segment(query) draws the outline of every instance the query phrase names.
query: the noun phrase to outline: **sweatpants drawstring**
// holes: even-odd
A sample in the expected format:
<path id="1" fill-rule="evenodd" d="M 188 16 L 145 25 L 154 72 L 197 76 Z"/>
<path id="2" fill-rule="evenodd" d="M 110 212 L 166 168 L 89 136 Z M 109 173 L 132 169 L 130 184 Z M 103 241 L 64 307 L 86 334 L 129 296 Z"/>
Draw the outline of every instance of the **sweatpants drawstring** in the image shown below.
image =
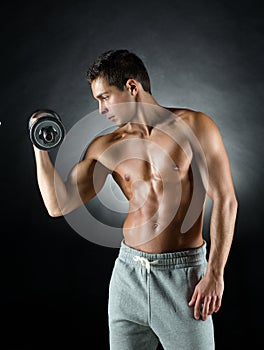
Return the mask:
<path id="1" fill-rule="evenodd" d="M 148 273 L 150 273 L 150 265 L 158 264 L 159 260 L 150 261 L 147 259 L 143 257 L 139 256 L 134 256 L 133 259 L 135 261 L 140 261 L 143 267 L 144 266 L 145 266 Z"/>

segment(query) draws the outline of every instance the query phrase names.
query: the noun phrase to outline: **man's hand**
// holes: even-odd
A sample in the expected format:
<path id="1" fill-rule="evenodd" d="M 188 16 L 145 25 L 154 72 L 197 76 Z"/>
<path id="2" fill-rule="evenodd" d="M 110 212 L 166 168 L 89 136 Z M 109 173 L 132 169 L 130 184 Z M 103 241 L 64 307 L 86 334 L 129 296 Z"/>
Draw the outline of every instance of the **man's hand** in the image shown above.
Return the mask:
<path id="1" fill-rule="evenodd" d="M 202 320 L 206 320 L 208 315 L 210 315 L 215 312 L 219 310 L 221 305 L 224 288 L 224 282 L 223 277 L 217 278 L 213 276 L 209 276 L 205 275 L 199 282 L 196 286 L 193 293 L 192 297 L 189 303 L 189 306 L 194 306 L 194 318 L 198 320 L 201 315 Z"/>

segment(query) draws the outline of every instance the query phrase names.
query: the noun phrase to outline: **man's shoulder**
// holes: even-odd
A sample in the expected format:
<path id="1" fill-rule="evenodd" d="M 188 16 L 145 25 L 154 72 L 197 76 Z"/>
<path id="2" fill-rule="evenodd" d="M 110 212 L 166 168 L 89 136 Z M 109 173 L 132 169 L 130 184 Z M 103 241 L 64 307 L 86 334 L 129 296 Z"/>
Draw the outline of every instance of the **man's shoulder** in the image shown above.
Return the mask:
<path id="1" fill-rule="evenodd" d="M 97 136 L 94 138 L 91 144 L 92 147 L 97 148 L 103 148 L 109 146 L 109 144 L 113 142 L 118 140 L 121 136 L 121 129 L 120 127 L 116 129 L 115 130 L 108 133 Z"/>
<path id="2" fill-rule="evenodd" d="M 85 157 L 88 156 L 88 158 L 98 159 L 107 149 L 114 139 L 115 136 L 114 135 L 115 132 L 110 132 L 110 133 L 98 135 L 94 137 L 94 138 L 89 144 L 86 150 L 85 151 Z"/>
<path id="3" fill-rule="evenodd" d="M 170 115 L 170 118 L 175 116 L 176 119 L 181 120 L 189 124 L 191 123 L 195 123 L 196 119 L 197 120 L 199 112 L 189 108 L 173 107 L 166 107 L 167 111 L 169 111 Z"/>
<path id="4" fill-rule="evenodd" d="M 212 122 L 212 118 L 203 112 L 188 108 L 171 107 L 167 107 L 168 110 L 176 116 L 181 118 L 182 120 L 186 122 L 195 124 L 200 123 L 208 123 Z"/>
<path id="5" fill-rule="evenodd" d="M 205 131 L 213 128 L 216 127 L 216 123 L 214 121 L 210 116 L 203 112 L 188 108 L 171 108 L 170 111 L 183 121 L 198 132 L 199 131 Z"/>
<path id="6" fill-rule="evenodd" d="M 210 116 L 203 112 L 188 108 L 170 108 L 170 112 L 174 114 L 177 119 L 185 123 L 189 127 L 190 127 L 192 131 L 200 141 L 207 143 L 209 138 L 211 139 L 219 135 L 220 131 L 215 121 Z"/>

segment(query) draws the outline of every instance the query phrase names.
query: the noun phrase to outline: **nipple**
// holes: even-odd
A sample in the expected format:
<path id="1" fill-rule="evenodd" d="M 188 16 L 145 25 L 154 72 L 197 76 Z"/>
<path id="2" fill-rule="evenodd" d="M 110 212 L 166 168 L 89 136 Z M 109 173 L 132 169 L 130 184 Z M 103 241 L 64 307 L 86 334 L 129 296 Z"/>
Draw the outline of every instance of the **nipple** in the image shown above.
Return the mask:
<path id="1" fill-rule="evenodd" d="M 126 181 L 129 181 L 130 180 L 130 176 L 127 174 L 126 173 L 124 177 Z"/>
<path id="2" fill-rule="evenodd" d="M 153 229 L 154 231 L 157 230 L 157 229 L 159 225 L 158 223 L 154 223 L 153 225 Z"/>

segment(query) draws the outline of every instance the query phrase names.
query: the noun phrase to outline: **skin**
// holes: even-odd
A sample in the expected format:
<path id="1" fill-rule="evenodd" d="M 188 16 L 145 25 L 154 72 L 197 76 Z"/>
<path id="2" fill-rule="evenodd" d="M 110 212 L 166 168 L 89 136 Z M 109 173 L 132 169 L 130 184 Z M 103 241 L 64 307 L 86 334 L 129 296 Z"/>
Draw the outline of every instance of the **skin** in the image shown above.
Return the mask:
<path id="1" fill-rule="evenodd" d="M 232 243 L 238 204 L 236 198 L 227 154 L 218 128 L 212 119 L 203 113 L 187 109 L 168 108 L 159 105 L 152 95 L 145 91 L 137 80 L 129 79 L 122 91 L 114 86 L 109 86 L 103 78 L 98 78 L 91 83 L 92 92 L 99 105 L 99 112 L 119 126 L 114 132 L 95 138 L 87 150 L 84 159 L 74 166 L 64 182 L 54 167 L 47 152 L 34 148 L 39 188 L 49 214 L 54 217 L 67 214 L 95 196 L 103 186 L 107 176 L 111 174 L 129 201 L 129 210 L 123 229 L 126 244 L 134 248 L 151 253 L 162 253 L 200 247 L 203 243 L 202 229 L 204 210 L 207 196 L 211 198 L 213 203 L 210 223 L 210 249 L 206 273 L 196 286 L 189 304 L 194 310 L 194 318 L 199 319 L 202 308 L 202 319 L 206 320 L 207 316 L 218 311 L 221 305 L 224 288 L 224 270 Z M 195 218 L 188 212 L 188 207 L 195 208 L 196 212 Z M 191 196 L 195 188 L 195 196 Z"/>

